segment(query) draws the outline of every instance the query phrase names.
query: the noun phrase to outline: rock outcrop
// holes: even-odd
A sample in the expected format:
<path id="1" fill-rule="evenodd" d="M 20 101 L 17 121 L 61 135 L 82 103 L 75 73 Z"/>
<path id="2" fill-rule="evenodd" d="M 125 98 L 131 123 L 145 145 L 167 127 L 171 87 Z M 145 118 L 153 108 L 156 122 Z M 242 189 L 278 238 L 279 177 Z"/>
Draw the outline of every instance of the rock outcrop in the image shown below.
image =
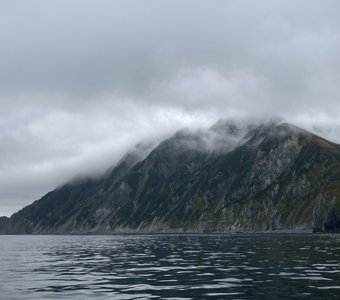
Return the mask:
<path id="1" fill-rule="evenodd" d="M 292 125 L 273 121 L 261 124 L 240 124 L 230 121 L 218 121 L 211 129 L 197 131 L 181 130 L 155 147 L 151 145 L 139 145 L 99 179 L 80 179 L 61 186 L 8 218 L 0 218 L 0 233 L 44 233 L 49 234 L 137 232 L 213 232 L 287 230 L 298 230 L 302 229 L 319 232 L 340 230 L 340 146 Z"/>

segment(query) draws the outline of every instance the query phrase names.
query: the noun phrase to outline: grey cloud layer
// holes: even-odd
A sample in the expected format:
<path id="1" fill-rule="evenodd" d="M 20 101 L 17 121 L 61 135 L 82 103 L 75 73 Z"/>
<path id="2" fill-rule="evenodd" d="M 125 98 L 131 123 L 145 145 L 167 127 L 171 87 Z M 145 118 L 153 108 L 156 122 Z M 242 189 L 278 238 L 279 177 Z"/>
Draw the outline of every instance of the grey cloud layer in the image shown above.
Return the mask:
<path id="1" fill-rule="evenodd" d="M 0 214 L 7 214 L 39 197 L 50 189 L 78 173 L 99 171 L 112 164 L 132 144 L 145 137 L 163 136 L 182 126 L 208 126 L 218 118 L 239 115 L 279 115 L 290 121 L 340 142 L 340 87 L 340 36 L 339 1 L 280 1 L 274 0 L 260 1 L 181 1 L 177 0 L 161 1 L 79 1 L 22 1 L 10 0 L 0 4 L 0 188 Z"/>

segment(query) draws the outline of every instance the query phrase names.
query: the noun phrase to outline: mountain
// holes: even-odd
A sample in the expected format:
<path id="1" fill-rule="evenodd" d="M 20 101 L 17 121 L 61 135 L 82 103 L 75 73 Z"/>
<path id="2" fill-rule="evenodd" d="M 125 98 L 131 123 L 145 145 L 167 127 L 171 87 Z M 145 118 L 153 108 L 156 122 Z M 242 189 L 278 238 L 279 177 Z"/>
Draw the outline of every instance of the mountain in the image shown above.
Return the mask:
<path id="1" fill-rule="evenodd" d="M 10 218 L 0 217 L 0 233 L 42 233 L 47 234 L 82 233 L 147 232 L 216 232 L 281 230 L 340 231 L 340 146 L 295 126 L 275 120 L 264 123 L 240 123 L 229 120 L 221 120 L 209 129 L 179 131 L 156 146 L 151 144 L 140 144 L 131 151 L 114 167 L 109 169 L 102 177 L 95 179 L 85 178 L 70 182 L 50 192 L 38 200 L 14 214 Z"/>

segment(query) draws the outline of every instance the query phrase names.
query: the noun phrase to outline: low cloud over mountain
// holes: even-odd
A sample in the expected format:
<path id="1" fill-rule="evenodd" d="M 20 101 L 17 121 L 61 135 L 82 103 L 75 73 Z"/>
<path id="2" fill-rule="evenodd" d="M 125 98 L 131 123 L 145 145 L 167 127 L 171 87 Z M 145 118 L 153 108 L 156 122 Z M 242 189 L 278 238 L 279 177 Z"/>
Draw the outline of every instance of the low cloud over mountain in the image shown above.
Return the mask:
<path id="1" fill-rule="evenodd" d="M 133 145 L 144 139 L 163 139 L 181 127 L 198 128 L 211 126 L 218 118 L 241 117 L 267 118 L 274 115 L 340 143 L 340 87 L 340 21 L 338 17 L 340 4 L 337 0 L 316 1 L 310 0 L 212 1 L 107 1 L 49 1 L 35 0 L 28 2 L 11 0 L 0 3 L 0 34 L 1 38 L 0 73 L 0 215 L 9 215 L 56 186 L 79 174 L 96 174 L 115 162 Z"/>

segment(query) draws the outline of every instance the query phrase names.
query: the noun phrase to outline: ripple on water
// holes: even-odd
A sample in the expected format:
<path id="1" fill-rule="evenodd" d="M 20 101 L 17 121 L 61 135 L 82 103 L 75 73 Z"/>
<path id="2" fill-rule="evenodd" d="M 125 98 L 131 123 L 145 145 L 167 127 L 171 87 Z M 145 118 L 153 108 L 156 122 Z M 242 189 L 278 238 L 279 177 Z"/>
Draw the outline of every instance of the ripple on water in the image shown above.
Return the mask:
<path id="1" fill-rule="evenodd" d="M 45 299 L 49 298 L 66 299 L 153 299 L 198 299 L 202 298 L 217 299 L 263 299 L 264 295 L 269 299 L 282 299 L 282 295 L 295 295 L 303 299 L 339 299 L 340 279 L 340 239 L 330 235 L 267 235 L 205 235 L 105 236 L 33 236 L 13 237 L 3 236 L 0 242 L 0 291 L 1 299 Z"/>

